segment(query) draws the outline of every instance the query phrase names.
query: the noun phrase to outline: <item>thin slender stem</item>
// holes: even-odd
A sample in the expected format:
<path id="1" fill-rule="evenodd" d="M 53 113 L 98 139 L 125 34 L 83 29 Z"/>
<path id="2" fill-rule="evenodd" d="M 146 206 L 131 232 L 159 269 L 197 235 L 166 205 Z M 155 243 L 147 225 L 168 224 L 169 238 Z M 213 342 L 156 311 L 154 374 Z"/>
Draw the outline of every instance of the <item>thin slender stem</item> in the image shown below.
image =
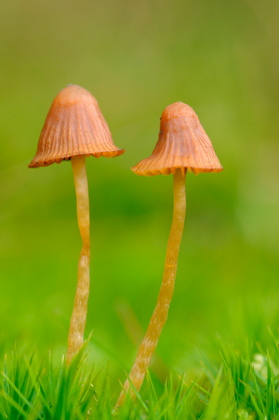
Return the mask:
<path id="1" fill-rule="evenodd" d="M 88 185 L 86 172 L 85 157 L 83 156 L 78 156 L 71 159 L 73 171 L 76 194 L 77 216 L 80 233 L 82 241 L 82 248 L 78 265 L 78 278 L 73 310 L 72 313 L 68 338 L 67 363 L 69 364 L 74 356 L 80 349 L 84 341 L 84 334 L 87 312 L 87 307 L 90 285 L 90 223 L 89 208 Z"/>
<path id="2" fill-rule="evenodd" d="M 163 278 L 156 306 L 151 318 L 146 334 L 140 346 L 133 366 L 129 375 L 129 379 L 125 383 L 116 405 L 115 410 L 123 404 L 128 393 L 131 398 L 135 398 L 135 394 L 131 388 L 139 390 L 142 384 L 152 356 L 154 352 L 164 325 L 167 319 L 169 307 L 172 298 L 174 287 L 177 268 L 177 263 L 179 250 L 183 231 L 186 211 L 185 179 L 186 173 L 186 169 L 178 169 L 174 175 L 174 204 L 172 225 L 168 242 L 164 270 Z"/>

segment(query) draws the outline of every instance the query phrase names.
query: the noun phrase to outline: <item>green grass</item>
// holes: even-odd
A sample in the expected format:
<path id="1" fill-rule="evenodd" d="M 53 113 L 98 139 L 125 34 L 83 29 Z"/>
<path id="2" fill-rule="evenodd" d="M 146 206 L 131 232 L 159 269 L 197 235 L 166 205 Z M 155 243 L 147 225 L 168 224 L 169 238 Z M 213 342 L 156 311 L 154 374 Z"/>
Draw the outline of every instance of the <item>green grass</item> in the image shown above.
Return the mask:
<path id="1" fill-rule="evenodd" d="M 124 419 L 279 419 L 279 336 L 277 327 L 267 327 L 267 320 L 262 313 L 255 311 L 250 319 L 247 331 L 243 329 L 234 335 L 230 334 L 225 337 L 217 336 L 205 350 L 197 349 L 188 360 L 189 365 L 182 376 L 179 372 L 172 370 L 168 372 L 165 380 L 159 380 L 156 365 L 153 365 L 135 402 L 127 401 L 117 414 L 117 418 Z M 45 359 L 37 350 L 24 352 L 17 348 L 6 354 L 1 367 L 0 412 L 1 419 L 114 419 L 113 408 L 120 390 L 120 386 L 111 372 L 110 366 L 99 371 L 94 365 L 94 353 L 99 344 L 94 342 L 94 333 L 71 366 L 66 367 L 62 356 L 51 357 L 51 352 Z M 230 319 L 230 328 L 234 321 L 240 330 L 239 319 Z M 247 320 L 249 316 L 247 308 L 243 308 Z M 112 361 L 114 355 L 109 355 Z"/>
<path id="2" fill-rule="evenodd" d="M 115 413 L 112 409 L 116 399 L 110 388 L 111 378 L 109 368 L 97 372 L 88 359 L 88 343 L 76 357 L 70 367 L 65 366 L 64 356 L 59 363 L 53 361 L 51 355 L 42 360 L 34 351 L 31 357 L 17 349 L 6 355 L 2 366 L 0 392 L 0 418 L 17 420 L 24 419 L 44 420 L 49 419 L 65 420 L 84 419 L 173 419 L 177 420 L 198 419 L 279 419 L 279 358 L 278 341 L 271 331 L 266 331 L 270 349 L 263 350 L 259 343 L 246 342 L 245 347 L 238 351 L 217 339 L 215 361 L 211 360 L 208 356 L 200 355 L 200 366 L 190 375 L 186 372 L 182 377 L 176 373 L 169 373 L 165 382 L 159 390 L 151 376 L 147 375 L 144 386 L 134 402 L 127 400 L 124 406 Z M 257 352 L 252 350 L 257 348 Z"/>

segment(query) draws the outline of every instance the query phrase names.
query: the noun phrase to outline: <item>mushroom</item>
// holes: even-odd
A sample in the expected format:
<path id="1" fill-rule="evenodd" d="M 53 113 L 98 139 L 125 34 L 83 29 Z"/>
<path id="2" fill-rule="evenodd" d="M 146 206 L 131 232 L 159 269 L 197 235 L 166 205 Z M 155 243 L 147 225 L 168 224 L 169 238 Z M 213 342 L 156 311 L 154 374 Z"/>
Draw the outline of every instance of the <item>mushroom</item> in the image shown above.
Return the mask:
<path id="1" fill-rule="evenodd" d="M 160 174 L 166 175 L 173 174 L 174 178 L 174 203 L 172 224 L 168 242 L 162 282 L 157 302 L 146 333 L 140 346 L 133 366 L 120 394 L 115 410 L 123 404 L 127 395 L 135 399 L 135 390 L 139 391 L 141 387 L 151 359 L 156 347 L 164 325 L 167 319 L 169 308 L 173 293 L 177 268 L 178 255 L 183 231 L 186 211 L 185 179 L 187 171 L 197 174 L 201 172 L 219 172 L 223 169 L 215 153 L 209 138 L 202 127 L 196 114 L 190 106 L 181 102 L 176 102 L 166 107 L 161 116 L 159 138 L 151 156 L 141 161 L 131 170 L 138 175 L 152 176 Z"/>
<path id="2" fill-rule="evenodd" d="M 59 163 L 63 160 L 71 160 L 75 184 L 78 224 L 82 241 L 82 247 L 78 267 L 78 279 L 68 337 L 67 362 L 70 363 L 73 357 L 79 350 L 83 344 L 90 284 L 89 268 L 90 264 L 90 226 L 88 184 L 87 180 L 85 158 L 91 155 L 97 158 L 101 156 L 108 157 L 114 157 L 122 154 L 125 150 L 117 148 L 114 144 L 107 124 L 94 97 L 85 89 L 76 85 L 68 85 L 55 97 L 47 116 L 40 136 L 36 155 L 29 165 L 30 168 L 34 168 Z"/>

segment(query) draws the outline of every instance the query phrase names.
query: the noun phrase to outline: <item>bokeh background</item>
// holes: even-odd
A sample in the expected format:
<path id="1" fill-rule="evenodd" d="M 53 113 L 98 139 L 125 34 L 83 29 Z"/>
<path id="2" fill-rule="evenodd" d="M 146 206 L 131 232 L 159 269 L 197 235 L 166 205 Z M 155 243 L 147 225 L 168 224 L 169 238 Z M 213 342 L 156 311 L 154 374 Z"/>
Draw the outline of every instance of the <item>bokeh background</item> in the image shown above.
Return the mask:
<path id="1" fill-rule="evenodd" d="M 110 364 L 113 386 L 118 387 L 117 377 L 122 379 L 131 366 L 141 332 L 146 326 L 154 306 L 159 288 L 172 212 L 172 178 L 166 176 L 136 177 L 129 168 L 151 154 L 156 141 L 161 113 L 168 104 L 179 100 L 190 104 L 196 111 L 213 144 L 224 169 L 220 174 L 187 175 L 187 219 L 182 244 L 175 292 L 168 320 L 158 347 L 158 377 L 171 368 L 180 373 L 199 368 L 199 352 L 214 355 L 216 336 L 233 341 L 237 348 L 248 337 L 259 341 L 268 324 L 276 331 L 279 324 L 278 273 L 279 202 L 278 197 L 278 136 L 279 88 L 278 27 L 279 3 L 275 0 L 215 0 L 65 1 L 14 0 L 1 2 L 0 49 L 1 64 L 0 127 L 1 148 L 0 161 L 0 355 L 14 347 L 33 348 L 46 355 L 49 350 L 60 356 L 66 349 L 67 334 L 77 276 L 77 264 L 81 244 L 76 221 L 74 189 L 70 162 L 38 169 L 28 169 L 27 165 L 34 156 L 41 127 L 54 96 L 69 83 L 80 84 L 95 95 L 111 130 L 116 145 L 127 152 L 116 159 L 88 158 L 87 163 L 90 192 L 92 246 L 91 291 L 86 334 L 93 330 L 90 356 L 99 368 Z"/>

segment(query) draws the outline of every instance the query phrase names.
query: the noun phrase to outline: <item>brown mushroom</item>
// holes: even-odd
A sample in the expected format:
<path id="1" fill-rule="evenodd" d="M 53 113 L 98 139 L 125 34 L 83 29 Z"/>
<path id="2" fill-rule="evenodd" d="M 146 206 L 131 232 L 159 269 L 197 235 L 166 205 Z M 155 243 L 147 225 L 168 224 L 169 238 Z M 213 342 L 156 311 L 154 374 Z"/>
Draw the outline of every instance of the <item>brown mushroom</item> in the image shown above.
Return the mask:
<path id="1" fill-rule="evenodd" d="M 78 267 L 78 279 L 68 338 L 67 362 L 70 363 L 73 357 L 83 345 L 90 283 L 89 267 L 90 263 L 90 223 L 89 208 L 88 185 L 86 172 L 85 157 L 94 156 L 114 157 L 122 154 L 125 150 L 117 148 L 114 144 L 107 124 L 100 110 L 96 99 L 86 90 L 76 85 L 70 85 L 65 88 L 55 97 L 48 114 L 40 136 L 36 155 L 29 165 L 30 168 L 34 168 L 59 163 L 63 160 L 71 160 L 73 171 L 76 194 L 78 224 L 82 241 L 82 247 Z"/>
<path id="2" fill-rule="evenodd" d="M 132 170 L 139 175 L 152 176 L 160 174 L 167 175 L 174 174 L 174 204 L 172 225 L 168 242 L 163 278 L 157 302 L 144 338 L 140 346 L 133 366 L 121 392 L 115 410 L 123 404 L 127 395 L 134 399 L 136 393 L 131 389 L 139 390 L 142 384 L 150 362 L 168 315 L 169 306 L 172 298 L 176 276 L 178 255 L 183 231 L 186 211 L 185 179 L 187 171 L 197 174 L 201 172 L 219 172 L 223 169 L 213 149 L 211 142 L 200 123 L 196 114 L 190 106 L 179 101 L 166 107 L 161 116 L 159 139 L 151 156 L 139 162 Z"/>

